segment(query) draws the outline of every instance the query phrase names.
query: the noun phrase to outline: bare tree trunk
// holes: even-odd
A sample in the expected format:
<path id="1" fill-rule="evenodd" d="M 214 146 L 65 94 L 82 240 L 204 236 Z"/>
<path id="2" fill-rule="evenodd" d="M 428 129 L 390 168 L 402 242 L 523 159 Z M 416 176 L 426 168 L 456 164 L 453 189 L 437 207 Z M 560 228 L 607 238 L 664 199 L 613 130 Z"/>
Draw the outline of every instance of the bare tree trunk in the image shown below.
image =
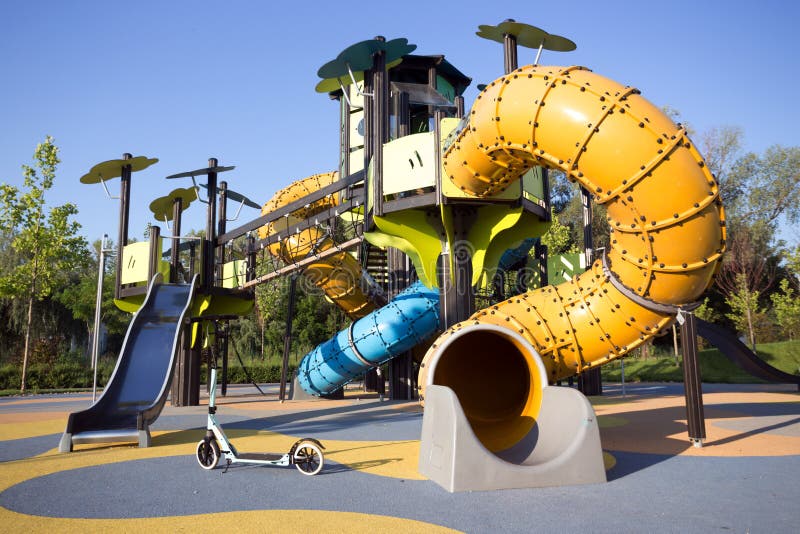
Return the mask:
<path id="1" fill-rule="evenodd" d="M 26 387 L 26 379 L 27 367 L 30 350 L 30 343 L 32 320 L 32 311 L 34 299 L 33 293 L 29 298 L 26 325 L 22 372 L 20 393 L 24 395 Z"/>
<path id="2" fill-rule="evenodd" d="M 649 340 L 642 343 L 641 348 L 641 353 L 642 359 L 646 360 L 649 358 L 650 354 L 650 344 Z"/>
<path id="3" fill-rule="evenodd" d="M 751 311 L 748 306 L 746 314 L 747 317 L 749 336 L 752 350 L 755 354 L 756 350 L 756 344 L 755 335 Z"/>
<path id="4" fill-rule="evenodd" d="M 675 324 L 673 321 L 672 328 L 674 352 L 676 362 L 680 361 L 679 360 L 679 355 L 678 342 L 677 329 Z"/>

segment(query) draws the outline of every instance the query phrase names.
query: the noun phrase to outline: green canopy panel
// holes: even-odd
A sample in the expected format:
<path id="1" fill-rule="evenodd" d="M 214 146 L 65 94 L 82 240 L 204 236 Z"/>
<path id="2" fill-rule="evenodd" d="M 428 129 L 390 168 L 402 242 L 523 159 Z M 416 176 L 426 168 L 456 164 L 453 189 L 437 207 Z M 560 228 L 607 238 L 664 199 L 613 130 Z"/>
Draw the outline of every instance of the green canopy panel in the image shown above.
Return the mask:
<path id="1" fill-rule="evenodd" d="M 479 31 L 475 34 L 480 37 L 498 42 L 503 43 L 505 35 L 513 35 L 516 39 L 517 45 L 535 49 L 541 48 L 545 50 L 565 52 L 575 50 L 577 47 L 574 42 L 564 37 L 549 33 L 540 28 L 511 20 L 507 20 L 495 26 L 487 25 L 479 25 Z"/>
<path id="2" fill-rule="evenodd" d="M 109 180 L 121 176 L 123 167 L 129 165 L 133 173 L 144 169 L 160 161 L 156 158 L 149 158 L 145 156 L 138 156 L 130 159 L 118 159 L 105 161 L 97 164 L 91 168 L 89 172 L 85 174 L 80 178 L 80 182 L 86 184 L 94 184 Z"/>
<path id="3" fill-rule="evenodd" d="M 172 179 L 188 177 L 193 177 L 210 174 L 211 172 L 220 173 L 229 171 L 235 169 L 235 166 L 217 166 L 215 167 L 211 167 L 180 173 L 174 174 L 166 177 L 166 179 Z"/>
<path id="4" fill-rule="evenodd" d="M 364 71 L 354 71 L 352 80 L 349 74 L 336 78 L 328 78 L 321 81 L 315 86 L 315 91 L 319 93 L 329 93 L 342 90 L 342 88 L 352 84 L 354 79 L 356 83 L 364 80 Z M 387 63 L 387 71 L 402 63 L 403 58 L 399 58 Z"/>
<path id="5" fill-rule="evenodd" d="M 247 197 L 237 192 L 227 188 L 226 193 L 227 199 L 236 202 L 240 202 L 249 207 L 256 209 L 261 209 L 261 206 L 253 201 Z M 207 189 L 207 184 L 198 184 L 202 187 Z"/>
<path id="6" fill-rule="evenodd" d="M 386 56 L 386 63 L 388 64 L 410 53 L 416 49 L 416 45 L 408 44 L 408 40 L 403 37 L 389 41 L 383 41 L 375 39 L 362 41 L 346 48 L 333 60 L 323 65 L 317 72 L 318 76 L 323 79 L 349 78 L 349 72 L 365 71 L 373 68 L 373 55 L 380 51 L 384 51 Z"/>
<path id="7" fill-rule="evenodd" d="M 179 188 L 175 189 L 165 196 L 159 197 L 150 203 L 149 208 L 157 220 L 162 221 L 170 221 L 173 219 L 174 205 L 176 199 L 182 199 L 181 212 L 185 211 L 194 200 L 198 199 L 195 188 L 190 187 L 188 188 Z"/>

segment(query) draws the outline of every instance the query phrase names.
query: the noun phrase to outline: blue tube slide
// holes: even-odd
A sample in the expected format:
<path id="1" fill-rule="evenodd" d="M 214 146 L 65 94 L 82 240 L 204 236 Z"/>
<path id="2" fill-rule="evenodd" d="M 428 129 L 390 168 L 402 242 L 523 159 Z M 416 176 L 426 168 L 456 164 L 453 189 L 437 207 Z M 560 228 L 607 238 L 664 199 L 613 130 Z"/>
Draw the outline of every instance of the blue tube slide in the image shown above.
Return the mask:
<path id="1" fill-rule="evenodd" d="M 498 268 L 500 270 L 505 271 L 509 270 L 512 266 L 527 258 L 529 252 L 535 245 L 539 238 L 527 238 L 522 241 L 520 245 L 515 248 L 506 250 L 499 261 Z"/>
<path id="2" fill-rule="evenodd" d="M 372 367 L 379 365 L 412 348 L 437 332 L 439 327 L 439 289 L 430 289 L 420 282 L 416 282 L 400 293 L 387 305 L 352 323 L 350 327 L 341 331 L 331 339 L 319 345 L 305 356 L 299 366 L 297 373 L 298 382 L 304 391 L 315 396 L 327 395 L 334 392 Z"/>

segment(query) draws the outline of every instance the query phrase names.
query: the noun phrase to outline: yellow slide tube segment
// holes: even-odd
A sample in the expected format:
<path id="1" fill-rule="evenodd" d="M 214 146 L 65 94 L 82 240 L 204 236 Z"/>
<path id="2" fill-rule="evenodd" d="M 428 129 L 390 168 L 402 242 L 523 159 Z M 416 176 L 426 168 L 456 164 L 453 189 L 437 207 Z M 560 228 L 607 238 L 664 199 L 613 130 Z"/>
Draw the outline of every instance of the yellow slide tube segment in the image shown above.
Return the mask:
<path id="1" fill-rule="evenodd" d="M 509 448 L 529 432 L 538 413 L 538 404 L 529 400 L 537 395 L 509 385 L 523 381 L 533 388 L 543 388 L 530 364 L 533 350 L 540 355 L 551 383 L 623 356 L 672 322 L 675 313 L 652 311 L 616 287 L 610 277 L 639 297 L 661 304 L 679 306 L 694 302 L 710 284 L 725 245 L 724 216 L 717 183 L 683 129 L 632 89 L 580 67 L 525 66 L 497 80 L 478 96 L 467 125 L 444 154 L 445 174 L 463 190 L 482 198 L 507 188 L 533 164 L 561 170 L 594 194 L 595 202 L 607 205 L 608 222 L 612 231 L 607 260 L 611 274 L 607 276 L 599 259 L 588 271 L 563 284 L 537 289 L 480 311 L 441 335 L 425 356 L 419 382 L 422 388 L 431 384 L 496 384 L 492 390 L 471 387 L 455 388 L 478 437 L 493 452 Z M 520 335 L 530 346 L 506 339 L 486 325 L 495 325 Z M 491 396 L 492 412 L 472 408 Z M 517 361 L 529 371 L 524 378 L 509 360 Z M 472 364 L 477 354 L 485 357 Z M 441 374 L 434 369 L 453 369 Z"/>
<path id="2" fill-rule="evenodd" d="M 311 263 L 303 271 L 303 275 L 321 289 L 330 300 L 351 318 L 355 319 L 365 316 L 374 309 L 374 305 L 361 288 L 361 267 L 358 261 L 348 253 L 343 251 Z M 334 246 L 334 241 L 318 228 L 312 227 L 298 233 L 294 233 L 268 247 L 270 253 L 288 264 L 325 251 Z M 262 214 L 270 213 L 338 180 L 338 172 L 330 172 L 315 175 L 302 179 L 279 191 L 262 207 Z M 290 216 L 264 226 L 259 229 L 259 235 L 262 239 L 277 233 L 286 232 L 289 227 L 302 220 L 313 216 L 338 204 L 338 194 L 332 194 L 292 212 Z"/>

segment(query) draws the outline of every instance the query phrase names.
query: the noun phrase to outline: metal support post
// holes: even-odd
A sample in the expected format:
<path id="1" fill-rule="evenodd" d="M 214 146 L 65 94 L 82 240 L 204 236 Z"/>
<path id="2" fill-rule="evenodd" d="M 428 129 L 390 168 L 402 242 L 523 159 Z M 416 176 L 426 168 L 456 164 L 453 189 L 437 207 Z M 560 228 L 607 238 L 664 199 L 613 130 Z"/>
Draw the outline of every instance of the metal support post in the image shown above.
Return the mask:
<path id="1" fill-rule="evenodd" d="M 389 95 L 388 78 L 386 70 L 385 51 L 379 51 L 373 55 L 373 67 L 371 72 L 373 81 L 372 94 L 372 122 L 373 128 L 371 142 L 373 146 L 372 156 L 373 164 L 373 190 L 372 194 L 373 204 L 373 216 L 383 216 L 383 144 L 388 141 L 388 113 Z M 376 35 L 375 40 L 380 41 L 385 41 L 384 37 Z"/>
<path id="2" fill-rule="evenodd" d="M 121 173 L 120 206 L 120 213 L 117 262 L 116 271 L 115 298 L 120 298 L 120 294 L 123 263 L 123 249 L 128 243 L 129 212 L 129 208 L 131 185 L 131 176 L 132 172 L 130 164 L 123 166 Z M 126 152 L 123 156 L 123 160 L 128 160 L 132 159 L 132 155 Z"/>
<path id="3" fill-rule="evenodd" d="M 455 297 L 456 322 L 467 320 L 474 312 L 474 291 L 472 285 L 472 253 L 471 244 L 468 240 L 468 231 L 477 218 L 477 212 L 475 208 L 469 207 L 457 207 L 453 209 L 454 221 L 454 233 L 455 239 L 452 254 Z"/>
<path id="4" fill-rule="evenodd" d="M 688 431 L 690 442 L 696 447 L 702 447 L 703 441 L 706 437 L 703 400 L 702 395 L 702 382 L 697 352 L 697 335 L 695 317 L 692 312 L 680 312 L 678 320 L 681 324 L 681 337 L 683 356 L 684 383 L 687 413 Z"/>
<path id="5" fill-rule="evenodd" d="M 218 190 L 219 212 L 217 227 L 217 236 L 220 236 L 226 233 L 227 201 L 227 181 L 221 181 Z M 223 266 L 226 261 L 225 245 L 218 246 L 217 255 L 217 263 L 219 266 L 219 278 L 221 282 L 220 285 L 225 284 L 222 279 L 224 275 L 223 270 Z"/>
<path id="6" fill-rule="evenodd" d="M 507 75 L 518 68 L 517 41 L 516 36 L 508 34 L 504 34 L 503 48 L 504 54 L 504 70 Z M 514 22 L 514 19 L 507 19 L 506 22 Z"/>
<path id="7" fill-rule="evenodd" d="M 296 289 L 297 273 L 290 275 L 289 297 L 288 301 L 287 316 L 285 330 L 284 345 L 281 374 L 279 395 L 279 399 L 282 403 L 285 400 L 289 358 L 291 348 L 292 334 L 292 323 L 294 315 L 295 302 L 296 298 Z"/>
<path id="8" fill-rule="evenodd" d="M 390 360 L 388 368 L 389 390 L 389 398 L 393 400 L 408 400 L 412 398 L 412 392 L 416 389 L 412 381 L 412 354 L 410 350 Z M 410 276 L 411 265 L 407 255 L 396 249 L 389 247 L 387 257 L 389 280 L 387 298 L 392 299 L 403 290 L 407 288 L 411 281 Z"/>
<path id="9" fill-rule="evenodd" d="M 591 194 L 585 188 L 581 188 L 581 196 L 583 211 L 584 256 L 585 256 L 586 269 L 589 270 L 594 260 L 594 253 L 592 227 L 593 216 L 591 200 Z M 583 372 L 578 378 L 578 387 L 580 391 L 586 395 L 602 395 L 602 384 L 601 371 L 599 367 L 596 367 Z"/>
<path id="10" fill-rule="evenodd" d="M 220 332 L 218 329 L 218 338 L 215 342 L 218 344 L 222 359 L 222 377 L 221 392 L 222 396 L 227 396 L 228 376 L 228 330 L 226 326 Z"/>
<path id="11" fill-rule="evenodd" d="M 149 255 L 148 278 L 148 283 L 158 271 L 161 258 L 160 235 L 160 228 L 157 226 L 150 226 L 149 245 Z"/>
<path id="12" fill-rule="evenodd" d="M 250 281 L 256 278 L 256 265 L 257 253 L 255 243 L 255 236 L 248 234 L 247 239 L 247 264 L 246 281 Z"/>
<path id="13" fill-rule="evenodd" d="M 105 263 L 105 257 L 106 253 L 112 253 L 112 251 L 106 249 L 108 236 L 104 234 L 101 241 L 98 260 L 98 280 L 96 298 L 92 345 L 91 367 L 93 370 L 93 389 L 92 398 L 93 404 L 96 399 L 98 363 L 99 357 L 100 331 L 101 324 L 102 294 L 104 281 Z"/>
<path id="14" fill-rule="evenodd" d="M 215 231 L 217 196 L 217 171 L 209 171 L 207 177 L 208 181 L 207 186 L 208 201 L 206 231 L 207 254 L 203 255 L 203 288 L 208 292 L 215 284 L 215 256 L 216 236 Z M 208 164 L 209 169 L 218 167 L 218 159 L 209 157 Z"/>
<path id="15" fill-rule="evenodd" d="M 170 283 L 178 283 L 178 267 L 180 263 L 179 255 L 181 226 L 182 206 L 182 198 L 176 197 L 173 202 L 173 234 L 170 259 Z"/>

